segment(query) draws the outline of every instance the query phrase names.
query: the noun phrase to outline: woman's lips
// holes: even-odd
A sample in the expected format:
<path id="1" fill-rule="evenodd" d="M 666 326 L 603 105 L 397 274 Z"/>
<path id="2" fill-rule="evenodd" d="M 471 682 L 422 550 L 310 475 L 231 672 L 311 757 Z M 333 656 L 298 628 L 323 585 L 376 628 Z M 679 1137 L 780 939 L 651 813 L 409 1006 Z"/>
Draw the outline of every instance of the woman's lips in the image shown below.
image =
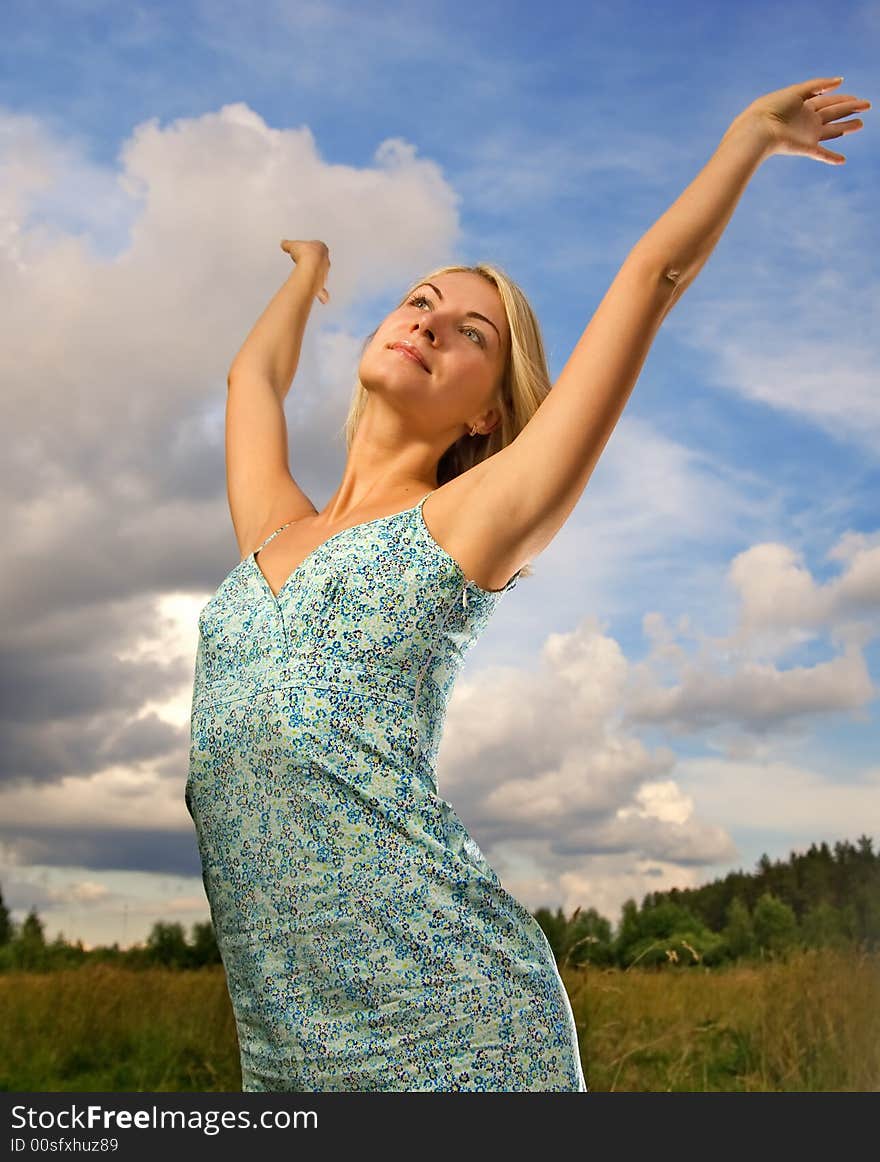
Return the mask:
<path id="1" fill-rule="evenodd" d="M 423 370 L 427 370 L 422 362 L 415 354 L 405 347 L 397 345 L 392 348 L 392 349 L 403 354 L 410 359 L 416 362 Z"/>

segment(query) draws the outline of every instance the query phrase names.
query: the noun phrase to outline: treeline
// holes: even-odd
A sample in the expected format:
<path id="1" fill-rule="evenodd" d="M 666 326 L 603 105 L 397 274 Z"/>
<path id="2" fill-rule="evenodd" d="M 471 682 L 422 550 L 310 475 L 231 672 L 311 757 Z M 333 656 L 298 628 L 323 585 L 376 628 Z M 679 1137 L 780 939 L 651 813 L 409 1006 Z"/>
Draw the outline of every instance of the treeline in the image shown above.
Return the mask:
<path id="1" fill-rule="evenodd" d="M 45 940 L 44 925 L 35 909 L 31 910 L 19 926 L 12 920 L 0 894 L 0 971 L 47 971 L 103 962 L 130 968 L 164 967 L 193 969 L 222 963 L 211 921 L 192 924 L 189 939 L 180 923 L 155 922 L 145 944 L 137 944 L 127 949 L 120 949 L 117 944 L 86 949 L 80 940 L 70 944 L 61 933 L 51 943 Z"/>
<path id="2" fill-rule="evenodd" d="M 872 839 L 863 835 L 856 843 L 814 844 L 804 853 L 792 852 L 788 860 L 773 862 L 763 855 L 753 874 L 739 871 L 695 889 L 677 889 L 646 894 L 640 908 L 632 898 L 625 902 L 617 929 L 593 908 L 575 910 L 571 917 L 542 907 L 534 913 L 561 967 L 596 966 L 618 967 L 715 966 L 742 960 L 778 958 L 799 948 L 880 951 L 880 853 L 874 853 Z M 33 908 L 19 927 L 13 921 L 0 893 L 0 971 L 23 970 L 42 971 L 104 961 L 131 968 L 162 967 L 189 969 L 222 963 L 211 921 L 193 924 L 188 937 L 180 923 L 155 922 L 146 943 L 120 950 L 118 944 L 86 950 L 81 941 L 70 943 L 61 935 L 47 943 L 39 914 Z"/>
<path id="3" fill-rule="evenodd" d="M 713 966 L 735 961 L 781 957 L 798 948 L 880 951 L 880 853 L 874 853 L 872 840 L 863 834 L 856 843 L 814 844 L 804 853 L 792 852 L 788 860 L 772 861 L 764 854 L 751 874 L 739 871 L 695 889 L 677 889 L 646 894 L 640 908 L 632 898 L 624 904 L 617 931 L 595 909 L 577 909 L 569 919 L 559 910 L 540 909 L 535 914 L 561 966 Z"/>

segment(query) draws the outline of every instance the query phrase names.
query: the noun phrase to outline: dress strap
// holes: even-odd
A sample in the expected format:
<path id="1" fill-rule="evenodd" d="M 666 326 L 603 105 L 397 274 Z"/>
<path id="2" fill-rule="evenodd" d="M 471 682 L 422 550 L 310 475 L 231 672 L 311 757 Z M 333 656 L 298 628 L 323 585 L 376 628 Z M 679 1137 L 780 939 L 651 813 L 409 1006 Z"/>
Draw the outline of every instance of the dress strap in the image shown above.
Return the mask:
<path id="1" fill-rule="evenodd" d="M 421 527 L 436 548 L 454 567 L 459 575 L 461 587 L 461 603 L 464 609 L 468 609 L 468 590 L 484 596 L 495 595 L 506 592 L 515 587 L 523 568 L 516 571 L 500 589 L 491 589 L 483 588 L 474 581 L 467 578 L 457 560 L 453 557 L 438 543 L 429 529 L 424 519 L 423 508 L 424 502 L 432 492 L 428 492 L 413 509 L 421 515 Z"/>
<path id="2" fill-rule="evenodd" d="M 254 554 L 258 552 L 285 528 L 294 521 L 291 521 L 284 524 L 272 532 L 254 551 Z"/>

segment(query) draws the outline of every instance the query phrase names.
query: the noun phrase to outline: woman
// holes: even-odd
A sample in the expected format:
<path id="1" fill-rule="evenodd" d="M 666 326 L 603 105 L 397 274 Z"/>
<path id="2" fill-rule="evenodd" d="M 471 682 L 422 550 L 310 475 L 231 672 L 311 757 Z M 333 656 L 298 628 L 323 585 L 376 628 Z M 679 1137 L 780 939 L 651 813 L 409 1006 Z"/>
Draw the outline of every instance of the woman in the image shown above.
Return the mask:
<path id="1" fill-rule="evenodd" d="M 419 282 L 371 336 L 360 361 L 359 380 L 347 427 L 348 459 L 341 484 L 319 513 L 289 474 L 283 400 L 294 376 L 313 297 L 326 304 L 329 255 L 323 242 L 284 241 L 296 267 L 255 326 L 229 371 L 227 415 L 228 496 L 242 557 L 200 613 L 186 800 L 197 831 L 205 885 L 236 1019 L 244 1090 L 585 1091 L 575 1023 L 549 944 L 535 920 L 505 889 L 449 803 L 438 794 L 435 763 L 448 697 L 464 657 L 505 594 L 561 528 L 584 490 L 665 316 L 701 269 L 758 164 L 775 153 L 800 154 L 835 164 L 845 160 L 818 143 L 862 127 L 861 120 L 837 121 L 870 103 L 833 92 L 841 78 L 817 78 L 761 97 L 736 117 L 704 170 L 630 252 L 551 392 L 538 325 L 521 291 L 494 267 L 445 267 Z"/>

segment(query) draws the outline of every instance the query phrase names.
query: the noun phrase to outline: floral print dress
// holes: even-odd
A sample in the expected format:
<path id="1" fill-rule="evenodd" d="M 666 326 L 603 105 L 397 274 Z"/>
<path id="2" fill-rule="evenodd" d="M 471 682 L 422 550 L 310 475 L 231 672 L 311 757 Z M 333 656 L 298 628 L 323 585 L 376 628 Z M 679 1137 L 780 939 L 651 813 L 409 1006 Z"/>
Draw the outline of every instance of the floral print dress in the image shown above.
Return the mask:
<path id="1" fill-rule="evenodd" d="M 428 493 L 412 508 L 337 532 L 305 558 L 275 595 L 257 562 L 257 554 L 286 524 L 231 570 L 201 611 L 192 703 L 190 760 L 184 800 L 194 823 L 204 883 L 235 1017 L 244 1091 L 586 1091 L 572 1010 L 549 943 L 535 918 L 507 892 L 453 808 L 438 792 L 435 764 L 449 695 L 467 651 L 487 624 L 500 595 L 516 586 L 518 572 L 498 591 L 472 583 L 430 533 L 421 510 Z"/>

